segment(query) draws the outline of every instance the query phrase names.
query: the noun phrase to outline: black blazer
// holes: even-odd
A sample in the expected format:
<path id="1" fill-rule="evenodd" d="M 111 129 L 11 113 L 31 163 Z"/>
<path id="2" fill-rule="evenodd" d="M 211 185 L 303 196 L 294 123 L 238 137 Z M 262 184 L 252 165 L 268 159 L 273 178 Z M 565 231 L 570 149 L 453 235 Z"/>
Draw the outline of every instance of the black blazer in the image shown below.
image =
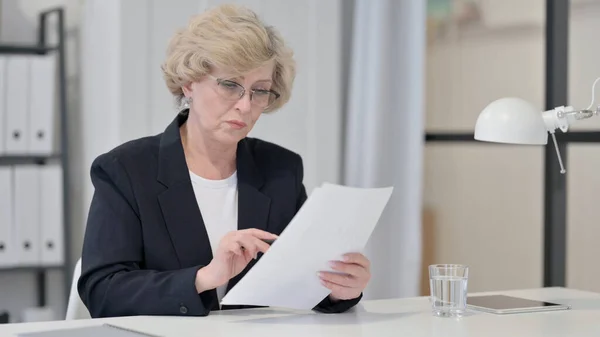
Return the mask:
<path id="1" fill-rule="evenodd" d="M 91 177 L 95 190 L 89 212 L 82 251 L 82 272 L 78 282 L 78 290 L 81 298 L 93 317 L 144 315 L 177 315 L 206 316 L 212 310 L 219 310 L 216 290 L 206 291 L 199 295 L 195 288 L 195 278 L 197 270 L 212 261 L 212 251 L 199 208 L 193 190 L 178 128 L 188 119 L 185 113 L 177 116 L 162 134 L 130 141 L 96 158 L 91 167 Z M 281 233 L 308 197 L 303 184 L 303 168 L 300 156 L 279 146 L 253 138 L 246 138 L 238 143 L 237 157 L 239 229 L 257 228 L 277 234 Z M 332 313 L 345 311 L 359 302 L 360 298 L 332 303 L 327 297 L 315 307 L 315 311 Z M 229 282 L 228 290 L 237 283 L 257 261 L 252 261 L 245 270 Z M 246 308 L 250 306 L 225 306 L 223 309 Z"/>

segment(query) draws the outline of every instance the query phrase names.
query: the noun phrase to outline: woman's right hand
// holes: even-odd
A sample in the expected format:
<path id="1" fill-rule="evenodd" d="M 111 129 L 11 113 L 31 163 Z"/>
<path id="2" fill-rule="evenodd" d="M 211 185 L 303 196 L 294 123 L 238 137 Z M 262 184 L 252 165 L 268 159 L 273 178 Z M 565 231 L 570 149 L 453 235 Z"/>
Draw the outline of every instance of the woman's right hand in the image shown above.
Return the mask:
<path id="1" fill-rule="evenodd" d="M 259 252 L 264 253 L 269 249 L 270 245 L 262 240 L 274 240 L 278 236 L 258 229 L 253 228 L 229 232 L 222 238 L 211 262 L 206 266 L 198 270 L 196 277 L 196 288 L 199 293 L 216 288 L 224 284 L 237 275 L 246 267 L 251 260 L 256 258 Z"/>

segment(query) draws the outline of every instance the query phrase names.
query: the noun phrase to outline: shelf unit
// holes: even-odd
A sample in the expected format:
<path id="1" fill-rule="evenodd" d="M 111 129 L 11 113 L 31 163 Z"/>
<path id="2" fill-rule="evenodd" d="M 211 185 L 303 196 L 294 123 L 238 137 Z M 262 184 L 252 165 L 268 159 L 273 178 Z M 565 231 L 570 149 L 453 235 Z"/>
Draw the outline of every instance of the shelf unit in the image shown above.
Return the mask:
<path id="1" fill-rule="evenodd" d="M 38 25 L 38 34 L 37 45 L 8 45 L 0 44 L 0 54 L 43 55 L 49 52 L 57 52 L 58 100 L 59 136 L 59 153 L 44 156 L 28 155 L 0 155 L 0 166 L 29 164 L 44 165 L 53 162 L 59 162 L 62 168 L 63 194 L 63 248 L 64 252 L 63 264 L 54 266 L 17 266 L 0 269 L 0 272 L 28 271 L 36 274 L 37 305 L 41 307 L 46 305 L 46 272 L 52 270 L 58 270 L 62 271 L 64 283 L 65 306 L 68 302 L 72 275 L 72 265 L 70 257 L 70 195 L 68 185 L 69 172 L 68 137 L 67 92 L 66 84 L 65 11 L 60 7 L 47 10 L 39 14 Z M 53 46 L 48 43 L 49 20 L 52 16 L 56 17 L 57 42 Z M 6 309 L 0 307 L 0 310 Z"/>

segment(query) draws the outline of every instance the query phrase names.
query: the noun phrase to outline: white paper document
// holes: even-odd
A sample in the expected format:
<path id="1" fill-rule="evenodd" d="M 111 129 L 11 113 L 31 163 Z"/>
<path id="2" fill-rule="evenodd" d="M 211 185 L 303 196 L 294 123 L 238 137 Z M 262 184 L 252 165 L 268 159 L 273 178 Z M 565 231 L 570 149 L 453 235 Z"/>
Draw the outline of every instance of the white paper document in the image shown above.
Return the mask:
<path id="1" fill-rule="evenodd" d="M 234 287 L 222 298 L 221 305 L 250 305 L 280 307 L 304 310 L 312 309 L 331 292 L 321 284 L 317 272 L 322 271 L 331 271 L 329 261 L 341 259 L 343 254 L 351 252 L 362 252 L 382 213 L 393 191 L 393 187 L 379 188 L 355 188 L 330 184 L 324 184 L 321 188 L 316 188 L 283 232 L 262 257 Z"/>

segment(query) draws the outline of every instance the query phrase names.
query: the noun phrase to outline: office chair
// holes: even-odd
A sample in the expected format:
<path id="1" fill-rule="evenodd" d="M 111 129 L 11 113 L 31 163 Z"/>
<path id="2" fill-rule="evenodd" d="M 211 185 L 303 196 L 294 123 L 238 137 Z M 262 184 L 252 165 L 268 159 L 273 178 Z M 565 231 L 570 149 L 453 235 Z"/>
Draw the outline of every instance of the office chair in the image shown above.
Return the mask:
<path id="1" fill-rule="evenodd" d="M 81 259 L 79 259 L 76 264 L 74 270 L 69 298 L 65 320 L 88 319 L 92 318 L 89 312 L 81 300 L 78 293 L 77 288 L 77 282 L 80 276 L 81 272 Z"/>

